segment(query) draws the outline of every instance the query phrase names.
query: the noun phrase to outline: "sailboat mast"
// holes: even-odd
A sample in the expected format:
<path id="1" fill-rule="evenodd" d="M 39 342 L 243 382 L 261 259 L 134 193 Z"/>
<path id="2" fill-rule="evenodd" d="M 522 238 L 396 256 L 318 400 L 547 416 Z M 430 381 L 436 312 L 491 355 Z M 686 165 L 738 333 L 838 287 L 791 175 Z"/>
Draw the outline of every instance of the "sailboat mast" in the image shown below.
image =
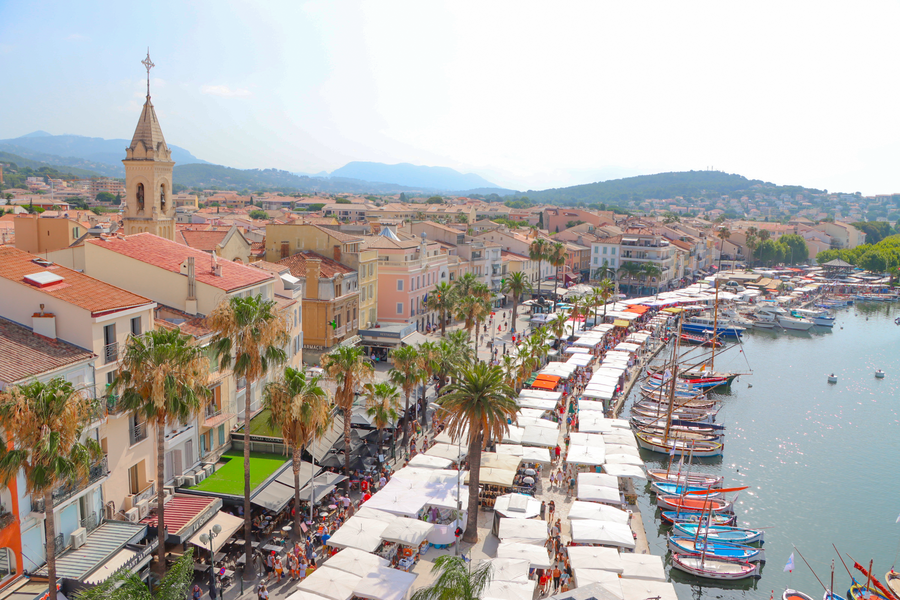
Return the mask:
<path id="1" fill-rule="evenodd" d="M 667 413 L 667 417 L 663 440 L 663 445 L 667 447 L 669 439 L 669 433 L 671 425 L 674 406 L 674 400 L 676 387 L 678 368 L 677 360 L 682 328 L 682 320 L 680 317 L 679 321 L 678 334 L 676 338 L 673 354 L 673 367 L 670 376 L 671 379 L 669 395 L 669 404 Z"/>
<path id="2" fill-rule="evenodd" d="M 718 272 L 715 281 L 714 317 L 714 324 L 713 341 L 711 354 L 710 371 L 710 375 L 713 376 L 715 372 L 714 365 L 716 349 L 716 343 L 718 339 L 718 295 L 719 285 Z"/>

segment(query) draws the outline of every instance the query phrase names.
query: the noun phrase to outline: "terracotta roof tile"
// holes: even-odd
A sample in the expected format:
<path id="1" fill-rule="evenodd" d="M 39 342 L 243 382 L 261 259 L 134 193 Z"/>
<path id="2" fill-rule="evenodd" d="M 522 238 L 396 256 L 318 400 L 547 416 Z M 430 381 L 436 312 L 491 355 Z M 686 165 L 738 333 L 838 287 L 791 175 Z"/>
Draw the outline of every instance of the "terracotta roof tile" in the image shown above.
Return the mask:
<path id="1" fill-rule="evenodd" d="M 212 252 L 223 241 L 229 230 L 202 231 L 186 229 L 178 232 L 178 236 L 183 240 L 184 245 L 207 252 Z"/>
<path id="2" fill-rule="evenodd" d="M 86 242 L 136 260 L 172 272 L 181 273 L 181 264 L 192 255 L 195 259 L 197 281 L 225 291 L 230 291 L 257 284 L 269 280 L 273 277 L 266 272 L 223 259 L 218 259 L 221 275 L 214 274 L 211 270 L 211 254 L 147 233 L 140 233 L 124 237 L 113 237 L 90 240 Z"/>
<path id="3" fill-rule="evenodd" d="M 115 311 L 152 303 L 150 299 L 132 293 L 84 274 L 44 260 L 39 257 L 10 246 L 0 246 L 0 277 L 41 292 L 89 311 L 95 314 Z M 26 281 L 25 276 L 48 271 L 64 280 L 44 287 L 38 287 Z M 36 259 L 41 260 L 43 264 L 35 263 Z"/>
<path id="4" fill-rule="evenodd" d="M 332 259 L 311 251 L 303 251 L 279 261 L 275 264 L 288 266 L 293 277 L 306 278 L 306 263 L 307 259 L 318 259 L 322 261 L 320 268 L 320 277 L 325 278 L 333 278 L 337 273 L 346 274 L 355 272 L 354 270 L 337 262 Z"/>
<path id="5" fill-rule="evenodd" d="M 0 317 L 0 381 L 10 384 L 26 379 L 63 367 L 91 359 L 95 356 L 92 352 L 59 339 L 53 340 L 34 334 L 30 328 Z"/>

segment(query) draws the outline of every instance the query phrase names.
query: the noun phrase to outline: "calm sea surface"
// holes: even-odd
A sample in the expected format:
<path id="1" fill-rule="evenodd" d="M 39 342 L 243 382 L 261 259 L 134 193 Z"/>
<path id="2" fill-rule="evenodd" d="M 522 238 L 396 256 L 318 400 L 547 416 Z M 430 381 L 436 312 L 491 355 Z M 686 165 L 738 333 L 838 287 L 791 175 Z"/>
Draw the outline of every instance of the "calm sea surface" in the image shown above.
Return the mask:
<path id="1" fill-rule="evenodd" d="M 723 398 L 717 422 L 727 426 L 724 457 L 704 460 L 701 470 L 725 474 L 725 486 L 750 486 L 740 496 L 735 509 L 740 527 L 767 527 L 764 547 L 767 559 L 760 579 L 733 584 L 696 579 L 671 567 L 667 558 L 665 566 L 681 600 L 692 598 L 768 598 L 774 589 L 777 599 L 787 585 L 821 599 L 823 590 L 797 553 L 793 574 L 782 571 L 795 545 L 827 586 L 831 562 L 835 558 L 835 589 L 843 596 L 851 581 L 832 548 L 834 542 L 857 577 L 847 554 L 866 566 L 874 558 L 874 574 L 884 583 L 883 575 L 895 562 L 900 566 L 900 524 L 895 522 L 900 514 L 900 327 L 892 322 L 900 313 L 897 304 L 871 303 L 838 310 L 834 331 L 816 328 L 810 333 L 748 331 L 744 336 L 742 353 L 733 348 L 716 360 L 716 369 L 746 372 L 749 366 L 754 373 L 739 378 Z M 670 528 L 660 526 L 656 505 L 648 486 L 639 486 L 641 508 L 653 555 L 667 556 L 665 537 Z M 666 466 L 663 455 L 641 451 L 648 466 Z M 838 384 L 828 384 L 826 378 L 833 371 L 838 377 Z M 886 372 L 886 378 L 877 381 L 873 373 L 880 368 Z"/>

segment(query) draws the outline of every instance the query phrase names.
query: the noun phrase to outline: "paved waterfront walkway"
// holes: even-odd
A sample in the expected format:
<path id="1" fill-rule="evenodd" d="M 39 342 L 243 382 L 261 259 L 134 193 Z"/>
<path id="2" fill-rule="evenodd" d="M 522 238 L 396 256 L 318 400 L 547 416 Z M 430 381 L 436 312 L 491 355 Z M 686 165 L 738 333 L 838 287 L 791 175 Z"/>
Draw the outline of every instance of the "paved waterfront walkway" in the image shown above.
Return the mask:
<path id="1" fill-rule="evenodd" d="M 568 523 L 568 513 L 576 497 L 567 494 L 567 484 L 550 486 L 549 475 L 561 467 L 567 472 L 564 462 L 557 462 L 554 457 L 551 468 L 543 467 L 535 493 L 535 497 L 547 503 L 554 502 L 556 509 L 553 519 L 562 522 L 561 545 L 565 546 L 571 538 Z M 493 510 L 478 510 L 478 540 L 475 544 L 461 543 L 458 551 L 473 560 L 495 558 L 499 541 L 490 531 L 494 516 Z M 430 585 L 435 580 L 431 570 L 436 558 L 457 551 L 454 547 L 441 550 L 429 547 L 412 570 L 418 575 L 413 589 Z M 635 553 L 649 553 L 649 547 L 639 507 L 635 504 L 629 504 L 625 508 L 632 512 L 631 526 L 636 538 Z M 645 354 L 645 360 L 636 365 L 615 409 L 617 413 L 646 363 L 660 350 L 661 346 Z M 240 596 L 241 582 L 239 581 L 223 595 L 224 600 L 239 598 L 255 599 L 256 580 L 243 583 L 244 594 Z M 296 590 L 296 583 L 284 578 L 281 583 L 268 584 L 270 598 L 274 600 L 286 598 Z M 510 348 L 512 334 L 507 327 L 504 331 L 494 335 L 495 346 L 503 352 L 503 342 Z M 487 341 L 479 340 L 478 357 L 482 360 L 490 360 L 490 352 L 488 342 L 492 340 L 489 334 Z M 530 315 L 519 313 L 517 332 L 526 333 L 530 328 Z M 376 380 L 386 380 L 390 365 L 379 362 L 376 366 Z M 564 449 L 567 428 L 564 418 L 559 424 L 558 444 Z M 634 489 L 631 480 L 626 478 L 624 482 L 626 495 L 634 499 Z M 405 462 L 398 451 L 397 459 L 391 465 L 395 471 L 400 469 Z M 439 331 L 425 336 L 435 342 L 441 337 Z M 448 332 L 463 327 L 460 323 L 447 328 Z M 434 391 L 429 387 L 426 395 L 431 401 Z M 503 311 L 497 310 L 499 322 L 503 322 Z M 512 307 L 505 309 L 508 321 Z M 430 441 L 433 437 L 430 431 L 425 435 Z M 358 500 L 358 491 L 350 495 Z M 498 319 L 496 315 L 494 329 Z"/>

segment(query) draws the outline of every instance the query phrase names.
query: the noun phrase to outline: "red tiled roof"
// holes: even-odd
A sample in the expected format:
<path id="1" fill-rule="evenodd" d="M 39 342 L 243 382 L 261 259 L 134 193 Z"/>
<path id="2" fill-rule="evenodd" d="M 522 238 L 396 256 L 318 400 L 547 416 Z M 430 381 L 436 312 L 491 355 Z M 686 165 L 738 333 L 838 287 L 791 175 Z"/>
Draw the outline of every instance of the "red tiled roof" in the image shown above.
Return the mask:
<path id="1" fill-rule="evenodd" d="M 211 256 L 205 252 L 147 233 L 140 233 L 125 237 L 114 237 L 90 240 L 86 242 L 147 264 L 176 273 L 181 273 L 181 265 L 190 255 L 195 258 L 197 281 L 225 291 L 230 291 L 271 280 L 272 276 L 264 271 L 219 258 L 217 262 L 222 275 L 215 275 L 211 270 Z"/>
<path id="2" fill-rule="evenodd" d="M 94 356 L 92 352 L 58 339 L 53 340 L 34 334 L 31 329 L 0 317 L 0 381 L 9 384 L 33 377 L 65 366 L 88 360 Z"/>
<path id="3" fill-rule="evenodd" d="M 170 534 L 176 534 L 198 516 L 211 504 L 217 500 L 216 498 L 200 496 L 176 495 L 165 506 L 165 528 Z M 151 527 L 156 527 L 158 523 L 157 514 L 152 514 L 139 521 Z"/>
<path id="4" fill-rule="evenodd" d="M 183 241 L 184 245 L 207 252 L 211 252 L 215 250 L 218 244 L 220 244 L 227 234 L 229 230 L 207 231 L 202 231 L 185 229 L 177 233 Z"/>
<path id="5" fill-rule="evenodd" d="M 346 274 L 355 272 L 354 270 L 339 263 L 338 262 L 312 251 L 303 251 L 279 261 L 274 264 L 287 266 L 294 277 L 305 278 L 306 274 L 306 263 L 307 259 L 318 259 L 322 261 L 320 268 L 320 277 L 325 278 L 333 278 L 337 273 Z"/>
<path id="6" fill-rule="evenodd" d="M 44 260 L 39 257 L 10 246 L 0 246 L 0 276 L 11 281 L 54 297 L 60 300 L 90 311 L 94 314 L 103 313 L 149 304 L 151 300 L 78 272 L 56 264 L 43 265 L 33 262 L 35 259 Z M 48 272 L 63 278 L 63 281 L 39 288 L 25 281 L 24 277 L 42 272 Z"/>

